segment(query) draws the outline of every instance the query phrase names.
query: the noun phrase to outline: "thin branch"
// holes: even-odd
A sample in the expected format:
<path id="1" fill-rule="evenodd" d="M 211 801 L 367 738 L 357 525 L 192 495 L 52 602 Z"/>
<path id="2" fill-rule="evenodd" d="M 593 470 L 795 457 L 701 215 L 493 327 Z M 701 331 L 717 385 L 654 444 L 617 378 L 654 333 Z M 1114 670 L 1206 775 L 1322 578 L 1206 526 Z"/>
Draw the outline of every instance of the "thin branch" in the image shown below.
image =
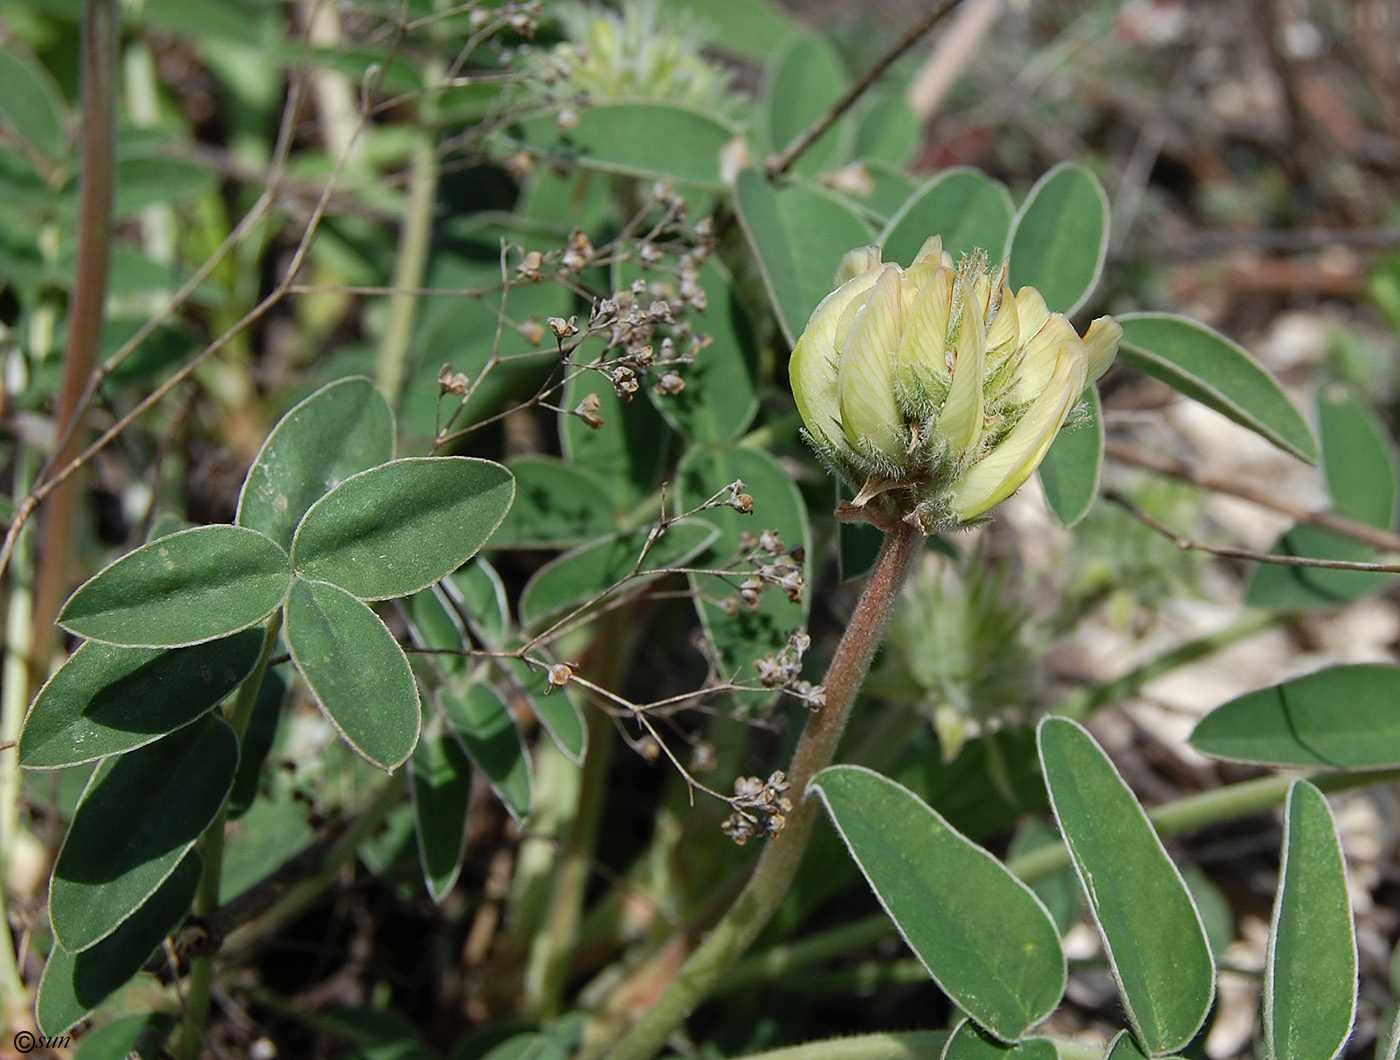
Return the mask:
<path id="1" fill-rule="evenodd" d="M 923 36 L 956 7 L 959 0 L 942 0 L 921 19 L 837 101 L 781 152 L 767 161 L 765 171 L 770 180 L 786 173 L 800 156 L 818 139 L 839 120 L 885 71 L 919 41 Z"/>
<path id="2" fill-rule="evenodd" d="M 68 321 L 68 337 L 56 418 L 60 441 L 52 457 L 57 464 L 72 458 L 91 402 L 87 387 L 97 361 L 110 276 L 112 217 L 116 184 L 116 144 L 120 10 L 115 0 L 87 0 L 83 9 L 82 44 L 82 146 L 77 255 Z M 76 482 L 69 482 L 55 493 L 48 517 L 44 521 L 33 595 L 33 636 L 29 658 L 31 684 L 38 684 L 48 672 L 48 653 L 55 642 L 53 623 L 69 590 L 69 572 L 80 499 Z"/>
<path id="3" fill-rule="evenodd" d="M 1107 441 L 1104 454 L 1117 460 L 1213 491 L 1230 495 L 1287 516 L 1298 522 L 1318 527 L 1385 551 L 1400 552 L 1400 536 L 1330 511 L 1315 511 L 1285 500 L 1275 493 L 1249 485 L 1199 473 L 1181 461 L 1153 456 L 1117 442 Z"/>
<path id="4" fill-rule="evenodd" d="M 1284 566 L 1328 569 L 1375 573 L 1400 573 L 1400 563 L 1384 563 L 1356 562 L 1312 557 L 1271 554 L 1243 548 L 1214 546 L 1196 540 L 1173 530 L 1137 506 L 1119 491 L 1110 489 L 1104 492 L 1105 499 L 1122 507 L 1149 528 L 1172 541 L 1179 549 L 1201 551 L 1220 557 Z"/>

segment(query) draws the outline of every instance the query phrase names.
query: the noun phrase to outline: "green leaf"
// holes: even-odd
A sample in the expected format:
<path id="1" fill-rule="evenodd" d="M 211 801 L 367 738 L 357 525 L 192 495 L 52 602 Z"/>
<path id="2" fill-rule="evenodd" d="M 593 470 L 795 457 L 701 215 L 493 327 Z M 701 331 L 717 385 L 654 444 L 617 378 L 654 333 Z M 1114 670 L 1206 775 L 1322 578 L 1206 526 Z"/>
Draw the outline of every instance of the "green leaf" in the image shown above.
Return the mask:
<path id="1" fill-rule="evenodd" d="M 1043 903 L 1061 936 L 1065 936 L 1080 920 L 1082 898 L 1074 872 L 1068 868 L 1064 871 L 1038 879 L 1029 885 Z M 1007 848 L 1006 861 L 1012 862 L 1039 849 L 1063 846 L 1059 834 L 1051 825 L 1039 817 L 1029 816 L 1019 826 Z"/>
<path id="2" fill-rule="evenodd" d="M 1270 1060 L 1331 1060 L 1340 1053 L 1352 1031 L 1357 999 L 1357 951 L 1343 855 L 1334 821 L 1323 794 L 1312 785 L 1299 779 L 1289 788 L 1279 883 L 1272 919 L 1264 978 L 1262 1023 L 1266 1058 Z"/>
<path id="3" fill-rule="evenodd" d="M 1275 381 L 1240 346 L 1199 322 L 1175 315 L 1159 313 L 1135 313 L 1117 317 L 1124 331 L 1119 358 L 1254 432 L 1281 449 L 1310 463 L 1317 462 L 1318 446 L 1311 429 Z"/>
<path id="4" fill-rule="evenodd" d="M 295 529 L 310 506 L 350 476 L 385 463 L 393 457 L 394 423 L 387 401 L 367 377 L 350 377 L 325 385 L 286 413 L 268 436 L 246 476 L 240 494 L 236 524 L 261 531 L 285 548 L 290 549 Z"/>
<path id="5" fill-rule="evenodd" d="M 819 302 L 831 291 L 832 281 L 844 254 L 870 241 L 870 232 L 863 220 L 847 204 L 823 191 L 797 185 L 775 190 L 759 171 L 748 169 L 739 174 L 735 203 L 739 218 L 788 346 L 794 345 Z"/>
<path id="6" fill-rule="evenodd" d="M 648 400 L 622 401 L 606 377 L 590 372 L 576 374 L 565 383 L 563 409 L 574 409 L 589 395 L 596 395 L 601 426 L 593 429 L 579 417 L 565 411 L 560 417 L 561 447 L 565 458 L 604 483 L 605 491 L 590 498 L 600 516 L 619 516 L 628 511 L 659 485 L 666 463 L 669 436 L 665 422 Z"/>
<path id="7" fill-rule="evenodd" d="M 1182 875 L 1202 920 L 1213 955 L 1218 965 L 1235 936 L 1234 918 L 1229 900 L 1197 864 L 1187 864 L 1182 867 Z"/>
<path id="8" fill-rule="evenodd" d="M 688 519 L 672 523 L 642 561 L 642 555 L 651 531 L 647 530 L 606 538 L 563 554 L 539 569 L 526 585 L 519 602 L 521 621 L 527 628 L 534 628 L 569 608 L 576 607 L 627 579 L 618 591 L 633 591 L 651 579 L 647 575 L 688 562 L 714 541 L 717 532 L 710 523 L 697 519 Z M 640 559 L 642 564 L 637 577 L 630 578 Z"/>
<path id="9" fill-rule="evenodd" d="M 1130 789 L 1090 734 L 1078 722 L 1047 716 L 1038 727 L 1042 769 L 1054 813 L 1097 924 L 1127 1013 L 1141 1044 L 1152 1054 L 1175 1051 L 1192 1040 L 1210 1009 L 1214 988 L 1215 966 L 1201 919 L 1183 880 Z"/>
<path id="10" fill-rule="evenodd" d="M 420 740 L 409 762 L 415 831 L 426 885 L 433 900 L 440 903 L 456 883 L 464 856 L 471 787 L 471 764 L 457 737 L 450 732 Z"/>
<path id="11" fill-rule="evenodd" d="M 213 642 L 170 650 L 122 647 L 89 642 L 80 646 L 38 693 L 18 740 L 20 764 L 27 768 L 51 769 L 88 762 L 149 744 L 212 709 L 247 677 L 259 657 L 264 639 L 263 630 L 256 627 Z"/>
<path id="12" fill-rule="evenodd" d="M 757 353 L 751 325 L 727 275 L 711 259 L 700 268 L 700 280 L 709 301 L 702 319 L 691 318 L 711 341 L 681 373 L 686 387 L 677 395 L 664 395 L 649 387 L 647 392 L 657 410 L 676 431 L 693 442 L 715 446 L 737 439 L 747 428 L 759 407 Z"/>
<path id="13" fill-rule="evenodd" d="M 922 125 L 903 97 L 896 93 L 868 96 L 860 117 L 852 153 L 854 158 L 864 161 L 878 161 L 898 169 L 908 166 L 917 152 L 922 139 Z"/>
<path id="14" fill-rule="evenodd" d="M 501 644 L 510 625 L 510 611 L 505 587 L 496 569 L 479 556 L 472 562 L 445 578 L 438 586 L 476 636 L 489 646 L 495 647 Z"/>
<path id="15" fill-rule="evenodd" d="M 1317 409 L 1323 468 L 1335 512 L 1387 531 L 1394 525 L 1397 494 L 1397 471 L 1392 443 L 1368 404 L 1339 384 L 1318 391 Z M 1334 606 L 1386 588 L 1396 580 L 1394 574 L 1263 564 L 1257 566 L 1246 589 L 1247 604 L 1286 611 Z M 1354 540 L 1317 527 L 1300 524 L 1289 530 L 1272 550 L 1274 554 L 1363 562 L 1376 561 L 1374 550 Z"/>
<path id="16" fill-rule="evenodd" d="M 441 691 L 441 701 L 448 718 L 460 735 L 472 760 L 482 772 L 513 817 L 521 821 L 530 813 L 532 784 L 528 753 L 509 707 L 491 685 L 472 684 L 462 693 L 446 688 Z"/>
<path id="17" fill-rule="evenodd" d="M 908 789 L 862 766 L 833 766 L 820 772 L 810 786 L 819 793 L 849 850 L 902 935 L 942 990 L 980 1025 L 1004 1041 L 1015 1041 L 1055 1010 L 1065 989 L 1066 965 L 1057 930 L 1040 899 L 992 855 L 962 835 Z"/>
<path id="18" fill-rule="evenodd" d="M 759 120 L 768 145 L 775 152 L 781 152 L 793 142 L 818 118 L 822 117 L 847 90 L 850 80 L 844 64 L 834 46 L 823 35 L 801 33 L 787 39 L 786 46 L 780 46 L 770 60 L 765 75 L 765 89 L 759 107 Z M 793 172 L 812 177 L 843 160 L 852 129 L 849 121 L 840 121 L 819 137 L 794 163 Z"/>
<path id="19" fill-rule="evenodd" d="M 501 661 L 512 685 L 526 701 L 534 714 L 563 754 L 572 762 L 581 766 L 587 747 L 587 726 L 582 711 L 573 693 L 573 686 L 565 686 L 557 696 L 543 673 L 530 667 L 520 659 L 506 659 Z"/>
<path id="20" fill-rule="evenodd" d="M 172 534 L 134 550 L 97 573 L 74 592 L 60 613 L 58 623 L 72 632 L 95 641 L 138 647 L 179 647 L 225 637 L 262 621 L 282 603 L 292 579 L 287 554 L 280 546 L 256 531 L 229 525 L 210 525 Z"/>
<path id="21" fill-rule="evenodd" d="M 611 493 L 611 484 L 588 467 L 577 462 L 544 455 L 530 455 L 510 461 L 507 466 L 516 480 L 516 496 L 510 510 L 492 540 L 493 548 L 528 548 L 551 549 L 568 548 L 616 530 L 611 505 L 599 505 L 598 499 Z M 605 424 L 602 430 L 620 430 L 619 424 Z"/>
<path id="22" fill-rule="evenodd" d="M 1121 1030 L 1110 1042 L 1104 1060 L 1148 1060 L 1147 1056 L 1141 1051 L 1130 1032 Z"/>
<path id="23" fill-rule="evenodd" d="M 56 941 L 66 950 L 78 953 L 106 938 L 143 905 L 172 874 L 225 802 L 237 766 L 238 744 L 232 729 L 219 717 L 208 715 L 150 745 L 106 760 L 97 767 L 79 803 L 53 872 L 50 890 L 50 919 Z"/>
<path id="24" fill-rule="evenodd" d="M 902 172 L 878 161 L 862 163 L 864 177 L 869 179 L 868 186 L 842 186 L 840 194 L 873 223 L 883 226 L 899 211 L 920 186 Z"/>
<path id="25" fill-rule="evenodd" d="M 701 517 L 720 530 L 720 536 L 697 561 L 698 566 L 713 568 L 732 562 L 738 553 L 743 532 L 776 531 L 789 554 L 801 548 L 804 585 L 810 586 L 812 574 L 810 531 L 805 503 L 787 471 L 767 451 L 734 447 L 717 451 L 694 449 L 682 459 L 676 474 L 682 509 L 694 508 L 738 479 L 754 499 L 753 512 L 746 515 L 725 507 L 708 511 Z M 806 626 L 810 594 L 794 602 L 776 585 L 765 588 L 756 611 L 742 606 L 732 614 L 722 606 L 722 600 L 736 598 L 736 582 L 720 580 L 708 575 L 693 575 L 690 580 L 696 592 L 696 606 L 724 672 L 752 678 L 754 661 L 783 649 L 792 633 Z"/>
<path id="26" fill-rule="evenodd" d="M 660 0 L 659 9 L 664 12 L 687 12 L 693 15 L 716 50 L 757 64 L 765 61 L 771 56 L 773 43 L 801 29 L 800 24 L 778 6 L 766 0 Z"/>
<path id="27" fill-rule="evenodd" d="M 293 660 L 327 717 L 351 747 L 375 766 L 391 771 L 407 760 L 417 742 L 420 725 L 420 701 L 407 658 L 384 623 L 364 602 L 334 584 L 297 579 L 287 599 L 285 637 Z"/>
<path id="28" fill-rule="evenodd" d="M 437 581 L 470 559 L 494 533 L 511 506 L 516 486 L 509 470 L 491 461 L 466 457 L 426 457 L 398 459 L 348 478 L 309 509 L 298 528 L 292 546 L 292 563 L 302 577 L 333 583 L 362 599 L 382 599 L 409 595 Z"/>
<path id="29" fill-rule="evenodd" d="M 472 664 L 466 653 L 472 646 L 461 617 L 442 590 L 442 582 L 416 593 L 405 601 L 407 614 L 411 627 L 411 642 L 416 646 L 429 650 L 433 655 L 416 657 L 411 660 L 420 675 L 441 673 L 456 676 L 465 675 Z"/>
<path id="30" fill-rule="evenodd" d="M 936 234 L 942 236 L 944 248 L 956 260 L 980 247 L 997 260 L 1006 244 L 1012 220 L 1012 201 L 1005 186 L 973 168 L 957 167 L 939 173 L 917 190 L 891 218 L 879 238 L 885 259 L 908 266 L 927 238 Z"/>
<path id="31" fill-rule="evenodd" d="M 1335 512 L 1380 529 L 1389 529 L 1395 524 L 1400 478 L 1394 445 L 1370 404 L 1340 383 L 1319 390 L 1316 403 L 1324 474 Z"/>
<path id="32" fill-rule="evenodd" d="M 273 745 L 288 690 L 287 680 L 277 670 L 268 670 L 263 677 L 240 747 L 239 765 L 228 802 L 228 820 L 237 820 L 247 813 L 259 798 L 264 765 Z"/>
<path id="33" fill-rule="evenodd" d="M 1290 766 L 1359 769 L 1400 765 L 1400 718 L 1394 706 L 1400 701 L 1400 670 L 1375 663 L 1332 667 L 1240 696 L 1215 709 L 1198 723 L 1189 740 L 1192 747 L 1206 754 L 1235 761 Z"/>
<path id="34" fill-rule="evenodd" d="M 970 1020 L 963 1020 L 955 1027 L 944 1048 L 939 1060 L 1058 1060 L 1059 1054 L 1053 1041 L 1043 1038 L 1032 1038 L 1009 1044 L 995 1040 Z"/>
<path id="35" fill-rule="evenodd" d="M 173 1028 L 175 1021 L 172 1014 L 161 1012 L 147 1012 L 136 1015 L 120 1017 L 104 1024 L 86 1029 L 75 1045 L 72 1060 L 147 1060 L 156 1055 L 149 1050 L 152 1044 L 162 1042 Z"/>
<path id="36" fill-rule="evenodd" d="M 22 139 L 52 162 L 61 162 L 69 156 L 69 115 L 60 90 L 47 70 L 17 44 L 12 42 L 0 50 L 0 83 L 5 86 L 0 95 L 0 126 L 8 125 Z"/>
<path id="37" fill-rule="evenodd" d="M 1029 285 L 1040 291 L 1051 311 L 1070 315 L 1086 302 L 1098 281 L 1107 252 L 1109 204 L 1101 184 L 1091 171 L 1075 163 L 1060 163 L 1036 182 L 1015 218 L 1007 252 L 1010 258 L 1010 282 L 1014 291 Z"/>
<path id="38" fill-rule="evenodd" d="M 505 133 L 525 148 L 560 164 L 574 163 L 589 168 L 636 177 L 667 180 L 717 191 L 723 190 L 723 154 L 740 135 L 736 127 L 698 108 L 667 102 L 612 102 L 591 104 L 577 112 L 578 124 L 561 132 L 555 112 L 528 117 L 509 126 Z"/>
<path id="39" fill-rule="evenodd" d="M 1245 598 L 1246 605 L 1282 611 L 1294 611 L 1337 606 L 1385 589 L 1397 579 L 1394 573 L 1269 564 L 1259 564 L 1248 582 Z M 1270 554 L 1363 563 L 1376 561 L 1375 550 L 1354 540 L 1315 526 L 1300 524 L 1289 529 L 1273 548 Z"/>
<path id="40" fill-rule="evenodd" d="M 1087 410 L 1087 421 L 1062 429 L 1052 444 L 1038 470 L 1047 501 L 1058 522 L 1066 528 L 1074 527 L 1087 514 L 1097 496 L 1104 445 L 1104 435 L 1099 398 L 1095 387 L 1089 386 L 1080 399 Z"/>
<path id="41" fill-rule="evenodd" d="M 46 1036 L 63 1034 L 136 974 L 188 912 L 201 876 L 201 858 L 191 850 L 166 880 L 111 934 L 80 953 L 72 953 L 57 945 L 51 950 L 37 993 L 35 1012 L 39 1027 Z"/>

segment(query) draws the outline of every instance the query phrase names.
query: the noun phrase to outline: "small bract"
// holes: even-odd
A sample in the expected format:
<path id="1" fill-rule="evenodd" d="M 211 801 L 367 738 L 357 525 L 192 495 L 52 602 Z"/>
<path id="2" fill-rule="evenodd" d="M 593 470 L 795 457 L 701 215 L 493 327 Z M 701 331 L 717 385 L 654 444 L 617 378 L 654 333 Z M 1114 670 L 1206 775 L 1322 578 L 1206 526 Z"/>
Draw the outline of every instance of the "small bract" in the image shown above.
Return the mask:
<path id="1" fill-rule="evenodd" d="M 1008 263 L 990 269 L 984 251 L 967 256 L 955 267 L 939 236 L 932 236 L 908 269 L 881 261 L 878 247 L 849 251 L 838 270 L 833 291 L 816 307 L 790 358 L 790 379 L 807 438 L 822 459 L 858 493 L 851 505 L 856 515 L 884 527 L 901 518 L 928 532 L 973 523 L 1016 491 L 1038 466 L 1087 385 L 1103 373 L 1114 358 L 1123 329 L 1109 316 L 1095 320 L 1081 339 L 1064 315 L 1050 313 L 1040 293 L 1028 286 L 1013 294 L 1006 280 Z"/>

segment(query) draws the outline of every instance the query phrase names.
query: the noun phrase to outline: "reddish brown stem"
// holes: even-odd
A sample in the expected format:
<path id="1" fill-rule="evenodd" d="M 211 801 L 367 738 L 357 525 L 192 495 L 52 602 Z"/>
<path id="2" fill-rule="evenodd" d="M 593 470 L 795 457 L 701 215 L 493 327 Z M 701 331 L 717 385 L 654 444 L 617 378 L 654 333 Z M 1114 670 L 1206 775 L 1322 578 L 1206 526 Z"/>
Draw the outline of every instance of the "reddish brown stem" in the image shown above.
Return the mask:
<path id="1" fill-rule="evenodd" d="M 99 349 L 109 275 L 109 256 L 115 183 L 115 143 L 119 17 L 118 0 L 87 0 L 84 9 L 82 49 L 82 150 L 76 263 L 69 308 L 67 343 L 55 423 L 60 446 L 49 466 L 60 467 L 72 460 L 82 448 L 82 433 L 75 422 Z M 54 640 L 53 624 L 69 586 L 75 527 L 80 499 L 80 481 L 70 476 L 53 491 L 46 506 L 36 579 L 30 669 L 31 685 L 43 679 Z"/>

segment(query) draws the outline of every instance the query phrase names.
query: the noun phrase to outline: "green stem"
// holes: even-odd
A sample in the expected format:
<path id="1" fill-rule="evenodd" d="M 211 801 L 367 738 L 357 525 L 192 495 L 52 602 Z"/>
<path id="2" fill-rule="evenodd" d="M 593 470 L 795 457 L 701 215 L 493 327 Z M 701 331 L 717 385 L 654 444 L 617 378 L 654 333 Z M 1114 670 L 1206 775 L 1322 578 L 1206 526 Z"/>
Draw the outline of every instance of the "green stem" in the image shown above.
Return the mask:
<path id="1" fill-rule="evenodd" d="M 213 960 L 211 955 L 201 955 L 193 960 L 187 985 L 184 1026 L 177 1053 L 181 1060 L 192 1060 L 199 1055 L 210 1006 L 213 982 Z M 206 919 L 219 907 L 225 828 L 227 822 L 228 806 L 227 798 L 215 818 L 206 829 L 199 842 L 203 865 L 199 884 L 194 901 L 193 914 Z M 260 656 L 252 672 L 240 687 L 235 697 L 228 719 L 241 745 L 281 629 L 281 614 L 279 610 L 268 623 Z"/>
<path id="2" fill-rule="evenodd" d="M 32 633 L 32 558 L 33 532 L 27 526 L 19 536 L 13 555 L 4 645 L 3 687 L 0 691 L 0 743 L 12 744 L 17 740 L 26 710 L 28 686 L 28 662 Z M 17 747 L 0 752 L 0 909 L 11 908 L 9 889 L 10 869 L 16 855 L 19 838 L 19 806 L 21 787 Z M 0 1015 L 0 1030 L 18 1029 L 19 1014 L 28 1008 L 28 999 L 18 965 L 9 924 L 0 921 Z M 33 450 L 22 446 L 16 450 L 14 496 L 21 496 L 30 488 L 33 471 Z"/>
<path id="3" fill-rule="evenodd" d="M 528 1010 L 534 1018 L 552 1018 L 560 1013 L 572 956 L 576 949 L 586 889 L 592 873 L 592 859 L 600 829 L 608 770 L 613 756 L 614 734 L 611 719 L 603 710 L 591 707 L 587 711 L 588 743 L 580 780 L 580 797 L 557 868 L 549 911 L 527 968 L 525 983 Z"/>
<path id="4" fill-rule="evenodd" d="M 782 833 L 766 843 L 752 876 L 730 909 L 682 967 L 667 988 L 610 1053 L 612 1060 L 650 1060 L 684 1019 L 714 989 L 730 967 L 759 934 L 783 900 L 799 866 L 818 813 L 817 801 L 803 798 L 812 776 L 831 763 L 851 710 L 879 644 L 903 583 L 923 543 L 923 535 L 903 522 L 887 535 L 864 591 L 828 669 L 825 681 L 826 706 L 810 716 L 795 752 L 788 777 L 794 808 Z"/>
<path id="5" fill-rule="evenodd" d="M 724 993 L 740 991 L 780 978 L 832 958 L 847 955 L 896 935 L 894 924 L 883 912 L 812 935 L 794 944 L 778 946 L 738 964 L 725 976 Z M 1272 775 L 1176 799 L 1147 811 L 1158 835 L 1167 836 L 1281 806 L 1292 783 L 1300 774 Z M 1006 862 L 1006 867 L 1025 883 L 1033 883 L 1071 868 L 1068 851 L 1062 843 L 1053 843 Z M 1325 792 L 1336 792 L 1400 780 L 1400 768 L 1357 772 L 1322 772 L 1302 775 Z"/>
<path id="6" fill-rule="evenodd" d="M 84 394 L 99 351 L 110 269 L 109 257 L 115 189 L 115 153 L 118 49 L 120 16 L 117 0 L 85 0 L 82 39 L 82 151 L 76 261 L 68 320 L 69 329 L 55 423 L 60 441 L 49 466 L 57 469 L 69 463 L 81 450 L 83 438 L 79 426 Z M 49 496 L 43 521 L 43 540 L 35 585 L 30 667 L 36 685 L 48 671 L 49 655 L 55 642 L 54 622 L 68 590 L 74 531 L 80 497 L 78 478 L 70 475 Z"/>
<path id="7" fill-rule="evenodd" d="M 946 1045 L 949 1033 L 942 1031 L 879 1033 L 836 1038 L 786 1047 L 746 1056 L 742 1060 L 937 1060 Z"/>
<path id="8" fill-rule="evenodd" d="M 725 977 L 720 992 L 727 994 L 744 992 L 756 986 L 785 979 L 795 971 L 810 967 L 828 960 L 859 952 L 876 943 L 892 937 L 895 932 L 893 922 L 883 913 L 854 921 L 814 934 L 794 943 L 776 946 L 764 952 L 756 954 L 735 965 Z"/>
<path id="9" fill-rule="evenodd" d="M 391 297 L 388 320 L 380 347 L 376 382 L 392 407 L 396 407 L 403 383 L 408 352 L 417 318 L 419 298 L 413 289 L 422 287 L 429 259 L 433 213 L 440 173 L 437 155 L 437 88 L 431 86 L 421 98 L 410 166 L 410 179 L 392 283 L 397 292 Z M 435 87 L 446 74 L 441 59 L 433 58 L 424 72 L 424 84 Z"/>

